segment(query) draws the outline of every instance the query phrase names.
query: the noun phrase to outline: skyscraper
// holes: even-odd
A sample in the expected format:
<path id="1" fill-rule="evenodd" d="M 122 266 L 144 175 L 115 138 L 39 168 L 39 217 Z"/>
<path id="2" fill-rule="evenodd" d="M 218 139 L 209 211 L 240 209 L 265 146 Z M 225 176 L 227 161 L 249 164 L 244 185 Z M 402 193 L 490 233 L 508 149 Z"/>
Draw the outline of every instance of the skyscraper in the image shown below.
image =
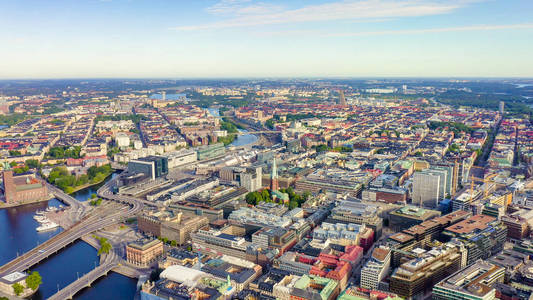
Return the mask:
<path id="1" fill-rule="evenodd" d="M 499 104 L 499 111 L 502 116 L 504 113 L 504 101 L 500 101 Z"/>
<path id="2" fill-rule="evenodd" d="M 439 196 L 441 188 L 440 183 L 441 179 L 439 175 L 427 172 L 416 172 L 413 177 L 413 188 L 412 203 L 421 207 L 435 208 L 438 206 Z"/>

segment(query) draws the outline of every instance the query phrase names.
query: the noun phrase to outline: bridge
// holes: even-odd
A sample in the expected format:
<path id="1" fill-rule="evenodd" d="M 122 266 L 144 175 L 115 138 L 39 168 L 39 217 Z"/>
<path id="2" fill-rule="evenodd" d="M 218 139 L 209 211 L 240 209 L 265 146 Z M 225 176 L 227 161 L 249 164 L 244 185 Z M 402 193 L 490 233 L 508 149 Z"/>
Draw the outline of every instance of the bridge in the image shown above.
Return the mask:
<path id="1" fill-rule="evenodd" d="M 118 199 L 112 199 L 115 197 L 104 197 L 106 198 L 128 204 L 130 206 L 119 208 L 113 206 L 108 209 L 104 208 L 94 214 L 85 216 L 70 227 L 20 256 L 0 267 L 0 274 L 4 275 L 16 272 L 21 272 L 28 269 L 62 249 L 75 241 L 85 235 L 117 223 L 123 219 L 137 214 L 143 207 L 142 203 L 133 198 L 121 197 Z M 50 190 L 55 194 L 64 199 L 68 204 L 70 200 L 74 208 L 76 207 L 81 208 L 83 205 L 73 198 L 63 193 L 59 193 L 57 188 L 53 187 Z"/>
<path id="2" fill-rule="evenodd" d="M 90 287 L 93 282 L 97 280 L 101 277 L 107 275 L 111 270 L 120 265 L 121 258 L 117 255 L 113 249 L 108 253 L 101 264 L 94 269 L 89 272 L 76 280 L 57 292 L 53 295 L 48 298 L 48 300 L 54 300 L 73 299 L 73 296 L 81 290 L 87 287 Z"/>
<path id="3" fill-rule="evenodd" d="M 268 130 L 260 130 L 258 131 L 240 131 L 237 133 L 238 135 L 255 134 L 278 134 L 282 133 L 282 131 Z"/>

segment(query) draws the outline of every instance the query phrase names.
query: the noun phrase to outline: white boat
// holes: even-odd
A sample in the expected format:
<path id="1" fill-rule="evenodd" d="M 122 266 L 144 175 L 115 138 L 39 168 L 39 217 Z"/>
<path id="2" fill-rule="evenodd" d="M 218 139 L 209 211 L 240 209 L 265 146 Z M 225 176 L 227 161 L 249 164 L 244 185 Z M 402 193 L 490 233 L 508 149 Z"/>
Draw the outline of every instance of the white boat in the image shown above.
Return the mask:
<path id="1" fill-rule="evenodd" d="M 40 215 L 35 215 L 33 218 L 37 221 L 41 222 L 49 220 L 44 216 Z"/>
<path id="2" fill-rule="evenodd" d="M 42 215 L 40 216 L 44 215 L 45 212 L 43 211 L 38 211 L 37 210 L 36 215 Z"/>
<path id="3" fill-rule="evenodd" d="M 40 226 L 35 229 L 40 232 L 42 231 L 45 231 L 57 228 L 59 225 L 53 222 L 47 222 L 49 223 L 44 223 Z"/>

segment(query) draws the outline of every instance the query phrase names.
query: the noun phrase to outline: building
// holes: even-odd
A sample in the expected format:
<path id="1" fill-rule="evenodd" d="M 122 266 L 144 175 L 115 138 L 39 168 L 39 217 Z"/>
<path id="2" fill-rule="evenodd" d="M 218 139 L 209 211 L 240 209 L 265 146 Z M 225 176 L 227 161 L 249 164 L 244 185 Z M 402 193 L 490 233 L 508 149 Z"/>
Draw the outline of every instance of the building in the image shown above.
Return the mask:
<path id="1" fill-rule="evenodd" d="M 6 203 L 11 204 L 19 203 L 20 204 L 32 202 L 41 201 L 48 199 L 48 191 L 46 186 L 42 180 L 36 178 L 34 174 L 26 175 L 13 176 L 13 171 L 3 171 L 3 189 Z"/>
<path id="2" fill-rule="evenodd" d="M 140 158 L 136 160 L 131 160 L 128 164 L 128 171 L 134 173 L 143 173 L 147 177 L 153 180 L 166 176 L 168 173 L 168 157 L 153 156 L 149 156 L 144 158 Z"/>
<path id="3" fill-rule="evenodd" d="M 270 180 L 270 190 L 273 191 L 277 191 L 279 188 L 278 177 L 276 161 L 276 158 L 274 157 L 272 165 L 271 175 Z"/>
<path id="4" fill-rule="evenodd" d="M 339 294 L 339 286 L 336 280 L 331 279 L 313 275 L 303 275 L 296 281 L 290 295 L 290 300 L 331 300 L 335 299 Z"/>
<path id="5" fill-rule="evenodd" d="M 235 211 L 234 211 L 229 215 L 228 220 L 233 223 L 248 225 L 276 227 L 286 228 L 292 224 L 292 219 L 288 217 L 282 216 L 278 216 L 274 214 L 268 213 L 258 210 L 247 207 L 242 207 Z"/>
<path id="6" fill-rule="evenodd" d="M 505 103 L 504 101 L 500 101 L 499 104 L 499 112 L 503 117 L 504 111 L 504 107 Z"/>
<path id="7" fill-rule="evenodd" d="M 362 201 L 374 201 L 395 204 L 393 203 L 405 204 L 407 201 L 407 193 L 408 195 L 407 189 L 395 186 L 391 188 L 387 187 L 373 188 L 366 189 L 362 191 Z"/>
<path id="8" fill-rule="evenodd" d="M 197 152 L 191 149 L 179 149 L 181 150 L 170 152 L 164 153 L 163 156 L 167 158 L 168 162 L 168 167 L 169 169 L 189 164 L 197 161 Z"/>
<path id="9" fill-rule="evenodd" d="M 468 251 L 467 265 L 471 265 L 479 259 L 486 259 L 502 250 L 507 237 L 507 227 L 500 221 L 493 217 L 485 215 L 476 215 L 448 227 L 443 231 L 443 235 L 447 238 L 455 238 L 464 244 Z"/>
<path id="10" fill-rule="evenodd" d="M 390 270 L 391 252 L 389 248 L 385 247 L 380 247 L 373 250 L 371 258 L 367 262 L 365 266 L 361 270 L 361 278 L 360 283 L 361 287 L 367 289 L 375 290 L 379 287 L 379 282 L 383 280 L 388 275 Z"/>
<path id="11" fill-rule="evenodd" d="M 279 227 L 264 227 L 256 231 L 252 236 L 252 243 L 264 248 L 274 248 L 278 250 L 282 254 L 292 247 L 297 241 L 295 232 L 294 231 Z"/>
<path id="12" fill-rule="evenodd" d="M 162 257 L 164 251 L 163 246 L 163 242 L 157 239 L 149 240 L 145 239 L 130 243 L 126 247 L 126 252 L 127 262 L 134 265 L 148 267 Z"/>
<path id="13" fill-rule="evenodd" d="M 429 219 L 440 216 L 441 212 L 434 210 L 426 209 L 419 207 L 407 205 L 403 207 L 393 211 L 389 213 L 389 225 L 393 230 L 398 231 L 406 229 L 415 225 L 417 225 Z"/>
<path id="14" fill-rule="evenodd" d="M 533 210 L 528 210 L 522 209 L 517 211 L 501 217 L 501 221 L 507 226 L 508 234 L 508 238 L 519 240 L 521 240 L 529 235 L 531 231 L 533 223 Z"/>
<path id="15" fill-rule="evenodd" d="M 208 300 L 229 299 L 236 291 L 232 281 L 226 278 L 220 279 L 203 271 L 178 265 L 174 265 L 166 268 L 160 275 L 160 280 L 156 282 L 146 281 L 142 286 L 140 294 L 142 300 L 172 300 L 201 299 Z"/>
<path id="16" fill-rule="evenodd" d="M 158 237 L 165 237 L 172 241 L 176 241 L 177 245 L 184 245 L 190 238 L 190 234 L 208 225 L 209 221 L 207 217 L 203 216 L 185 213 L 175 210 L 161 210 L 163 211 L 145 212 L 137 217 L 139 231 Z"/>
<path id="17" fill-rule="evenodd" d="M 391 248 L 392 254 L 392 258 L 391 263 L 392 267 L 400 266 L 402 258 L 411 256 L 407 254 L 416 248 L 426 248 L 435 240 L 441 240 L 442 232 L 448 227 L 461 221 L 465 220 L 471 216 L 471 213 L 464 211 L 457 211 L 440 217 L 436 217 L 425 221 L 419 224 L 392 235 L 387 239 L 387 245 Z"/>
<path id="18" fill-rule="evenodd" d="M 197 160 L 202 160 L 214 158 L 221 156 L 225 154 L 225 148 L 223 143 L 217 143 L 215 144 L 202 146 L 197 149 Z"/>
<path id="19" fill-rule="evenodd" d="M 439 175 L 426 172 L 422 171 L 423 172 L 416 172 L 413 177 L 413 184 L 412 203 L 417 205 L 421 207 L 434 208 L 438 207 L 438 202 L 440 198 L 440 192 L 441 188 L 440 184 L 441 178 Z"/>
<path id="20" fill-rule="evenodd" d="M 429 250 L 425 250 L 420 248 L 413 249 L 412 252 L 414 257 L 403 263 L 394 271 L 390 277 L 390 291 L 408 299 L 416 298 L 429 292 L 434 285 L 443 279 L 464 267 L 465 265 L 466 251 L 462 245 L 458 243 L 450 243 L 440 246 L 434 247 Z"/>
<path id="21" fill-rule="evenodd" d="M 249 192 L 258 190 L 262 188 L 262 168 L 257 166 L 258 167 L 223 167 L 219 172 L 219 174 L 221 181 L 235 184 L 245 188 Z"/>
<path id="22" fill-rule="evenodd" d="M 201 271 L 213 275 L 216 279 L 223 280 L 227 280 L 231 282 L 231 286 L 235 288 L 237 292 L 247 288 L 249 284 L 262 274 L 262 267 L 256 264 L 246 260 L 226 255 L 222 255 L 208 260 L 202 263 Z"/>
<path id="23" fill-rule="evenodd" d="M 312 235 L 313 239 L 312 243 L 316 245 L 319 244 L 327 245 L 331 243 L 342 246 L 355 245 L 361 246 L 365 251 L 371 247 L 373 243 L 374 234 L 373 230 L 369 228 L 364 224 L 355 224 L 351 223 L 347 224 L 343 223 L 337 223 L 333 224 L 331 223 L 323 222 L 320 226 L 313 231 Z"/>
<path id="24" fill-rule="evenodd" d="M 435 285 L 432 291 L 434 300 L 453 300 L 460 299 L 483 300 L 489 300 L 496 299 L 496 291 L 493 287 L 494 284 L 503 282 L 505 272 L 503 268 L 487 262 L 479 260 L 473 264 L 451 275 Z"/>
<path id="25" fill-rule="evenodd" d="M 351 223 L 356 224 L 364 224 L 373 230 L 376 239 L 381 236 L 382 226 L 382 219 L 378 215 L 378 209 L 376 206 L 355 201 L 344 200 L 342 201 L 338 201 L 335 207 L 331 210 L 331 214 L 328 218 L 326 222 L 331 223 L 343 223 L 347 224 Z"/>

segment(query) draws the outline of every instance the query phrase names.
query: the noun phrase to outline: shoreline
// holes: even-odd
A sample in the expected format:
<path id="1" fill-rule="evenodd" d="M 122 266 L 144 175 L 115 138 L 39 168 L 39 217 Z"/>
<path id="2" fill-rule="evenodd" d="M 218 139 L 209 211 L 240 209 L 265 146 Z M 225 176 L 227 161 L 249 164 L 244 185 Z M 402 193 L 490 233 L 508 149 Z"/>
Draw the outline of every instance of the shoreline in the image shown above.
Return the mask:
<path id="1" fill-rule="evenodd" d="M 50 192 L 48 196 L 49 197 L 40 200 L 30 201 L 22 203 L 10 203 L 0 202 L 0 209 L 4 209 L 17 207 L 26 205 L 39 203 L 48 201 L 55 198 Z"/>
<path id="2" fill-rule="evenodd" d="M 4 209 L 17 207 L 32 204 L 44 202 L 48 201 L 52 199 L 57 198 L 51 193 L 49 193 L 48 197 L 44 199 L 32 201 L 21 203 L 9 203 L 1 202 L 0 200 L 0 209 Z M 106 181 L 114 172 L 112 172 L 102 180 L 98 182 L 85 184 L 76 188 L 71 192 L 66 194 L 70 195 L 74 194 L 74 193 L 79 191 L 99 184 Z M 59 199 L 57 200 L 63 203 L 63 204 L 67 205 L 69 204 L 65 203 Z"/>

